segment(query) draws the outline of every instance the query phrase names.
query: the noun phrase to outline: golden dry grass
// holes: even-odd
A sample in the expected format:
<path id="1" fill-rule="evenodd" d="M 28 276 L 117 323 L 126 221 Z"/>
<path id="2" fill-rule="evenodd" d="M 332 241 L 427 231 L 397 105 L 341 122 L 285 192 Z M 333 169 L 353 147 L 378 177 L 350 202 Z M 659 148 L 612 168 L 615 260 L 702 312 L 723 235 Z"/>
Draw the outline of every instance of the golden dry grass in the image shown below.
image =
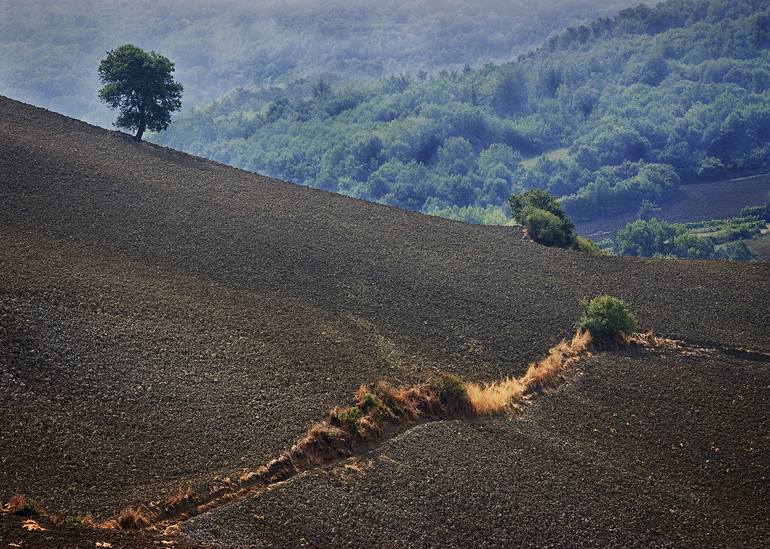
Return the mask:
<path id="1" fill-rule="evenodd" d="M 524 394 L 524 388 L 520 381 L 514 378 L 507 378 L 503 380 L 483 385 L 475 383 L 466 383 L 469 403 L 475 415 L 486 415 L 498 413 L 503 411 L 513 404 L 521 400 Z"/>
<path id="2" fill-rule="evenodd" d="M 485 415 L 499 413 L 523 399 L 526 393 L 542 389 L 553 383 L 568 369 L 578 361 L 586 357 L 590 352 L 592 340 L 589 331 L 577 332 L 571 341 L 563 341 L 549 350 L 548 354 L 541 360 L 531 364 L 524 376 L 519 379 L 510 378 L 486 384 L 466 383 L 469 403 L 475 415 Z"/>
<path id="3" fill-rule="evenodd" d="M 195 495 L 191 486 L 188 485 L 187 487 L 181 486 L 178 488 L 177 492 L 168 496 L 165 501 L 165 505 L 172 507 L 182 506 L 195 499 Z"/>
<path id="4" fill-rule="evenodd" d="M 394 387 L 386 381 L 380 381 L 371 386 L 361 385 L 353 397 L 353 403 L 345 408 L 333 408 L 325 418 L 313 425 L 290 449 L 260 468 L 241 475 L 240 481 L 232 484 L 230 493 L 219 493 L 194 511 L 188 503 L 197 500 L 191 487 L 180 487 L 178 491 L 166 499 L 166 507 L 180 516 L 188 516 L 190 512 L 198 512 L 215 501 L 227 501 L 247 485 L 263 483 L 267 486 L 288 478 L 300 471 L 337 460 L 354 456 L 362 449 L 368 448 L 372 441 L 380 439 L 414 421 L 421 419 L 457 417 L 468 415 L 482 416 L 500 413 L 524 400 L 527 394 L 554 384 L 568 369 L 591 355 L 595 349 L 589 331 L 577 332 L 571 341 L 563 341 L 549 350 L 544 358 L 531 364 L 521 379 L 511 377 L 485 384 L 463 381 L 453 376 L 442 376 L 453 381 L 452 387 L 461 387 L 468 397 L 460 403 L 447 401 L 439 378 L 408 386 Z M 150 526 L 151 520 L 138 509 L 129 508 L 99 526 L 110 528 L 138 529 Z M 657 346 L 670 343 L 650 333 L 615 342 L 619 346 L 632 343 L 642 346 Z M 341 417 L 344 410 L 355 410 L 349 417 Z M 163 517 L 154 516 L 153 520 L 168 520 L 173 514 Z"/>
<path id="5" fill-rule="evenodd" d="M 26 497 L 21 494 L 14 494 L 9 500 L 9 501 L 5 507 L 5 511 L 12 514 L 15 514 L 26 506 Z"/>
<path id="6" fill-rule="evenodd" d="M 32 531 L 44 531 L 47 529 L 40 525 L 36 520 L 28 519 L 23 522 L 22 526 L 25 530 Z"/>
<path id="7" fill-rule="evenodd" d="M 570 342 L 563 341 L 550 349 L 548 355 L 540 361 L 531 364 L 521 381 L 525 393 L 541 390 L 552 384 L 571 366 L 576 362 L 590 355 L 592 339 L 589 331 L 578 331 Z"/>
<path id="8" fill-rule="evenodd" d="M 682 341 L 662 337 L 656 335 L 651 331 L 647 331 L 643 333 L 635 333 L 628 338 L 628 342 L 644 348 L 659 348 L 663 347 L 670 348 L 680 348 L 684 345 Z"/>

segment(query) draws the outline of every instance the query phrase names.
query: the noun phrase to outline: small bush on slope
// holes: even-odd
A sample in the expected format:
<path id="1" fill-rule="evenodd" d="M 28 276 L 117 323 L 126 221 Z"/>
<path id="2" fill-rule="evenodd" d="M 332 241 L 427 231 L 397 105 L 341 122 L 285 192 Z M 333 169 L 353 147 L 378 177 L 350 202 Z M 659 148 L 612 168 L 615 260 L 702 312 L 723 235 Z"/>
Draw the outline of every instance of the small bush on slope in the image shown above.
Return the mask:
<path id="1" fill-rule="evenodd" d="M 527 230 L 528 235 L 536 242 L 549 246 L 553 246 L 565 248 L 574 244 L 574 234 L 570 233 L 559 218 L 550 212 L 537 208 L 527 209 L 526 216 L 522 219 L 522 223 Z"/>
<path id="2" fill-rule="evenodd" d="M 576 246 L 576 234 L 574 225 L 554 196 L 548 192 L 535 188 L 520 195 L 512 195 L 509 199 L 509 203 L 512 217 L 526 228 L 527 232 L 532 239 L 541 244 L 566 248 Z"/>
<path id="3" fill-rule="evenodd" d="M 466 386 L 462 379 L 458 376 L 450 374 L 443 374 L 434 380 L 433 383 L 438 392 L 439 401 L 450 410 L 459 410 L 465 408 L 468 402 L 468 394 Z"/>
<path id="4" fill-rule="evenodd" d="M 581 236 L 576 237 L 575 247 L 578 251 L 595 255 L 603 255 L 604 253 L 598 245 L 589 239 Z"/>
<path id="5" fill-rule="evenodd" d="M 619 337 L 631 335 L 637 329 L 637 320 L 622 300 L 608 295 L 602 295 L 589 300 L 585 300 L 581 302 L 583 309 L 583 315 L 578 324 L 578 329 L 582 331 L 589 331 L 595 340 L 611 340 Z"/>
<path id="6" fill-rule="evenodd" d="M 352 405 L 337 411 L 335 415 L 341 424 L 348 428 L 351 433 L 355 433 L 356 431 L 357 425 L 362 416 L 362 411 L 358 406 Z"/>

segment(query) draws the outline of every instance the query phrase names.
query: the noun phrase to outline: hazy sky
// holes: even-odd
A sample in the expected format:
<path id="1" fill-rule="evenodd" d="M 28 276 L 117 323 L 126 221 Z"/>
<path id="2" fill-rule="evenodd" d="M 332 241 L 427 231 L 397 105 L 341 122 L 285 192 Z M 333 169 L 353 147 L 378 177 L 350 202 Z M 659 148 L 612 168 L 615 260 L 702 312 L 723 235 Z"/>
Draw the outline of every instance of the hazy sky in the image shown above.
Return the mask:
<path id="1" fill-rule="evenodd" d="M 112 0 L 0 0 L 0 93 L 103 124 L 113 116 L 96 100 L 98 62 L 107 50 L 126 42 L 161 52 L 176 62 L 177 78 L 185 84 L 185 108 L 216 98 L 237 86 L 263 86 L 304 76 L 333 73 L 346 77 L 372 77 L 421 70 L 433 71 L 491 60 L 501 61 L 513 58 L 566 26 L 612 13 L 639 0 L 441 0 L 221 0 L 120 1 Z"/>

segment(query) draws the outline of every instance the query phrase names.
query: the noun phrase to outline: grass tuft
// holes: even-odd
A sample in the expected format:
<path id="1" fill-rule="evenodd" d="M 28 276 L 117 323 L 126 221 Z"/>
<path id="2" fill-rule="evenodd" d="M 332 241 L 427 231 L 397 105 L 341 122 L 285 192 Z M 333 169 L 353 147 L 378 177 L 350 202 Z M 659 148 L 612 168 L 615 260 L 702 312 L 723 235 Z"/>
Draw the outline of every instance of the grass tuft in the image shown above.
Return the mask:
<path id="1" fill-rule="evenodd" d="M 344 408 L 339 408 L 335 409 L 332 415 L 340 424 L 344 428 L 353 434 L 356 433 L 359 421 L 362 417 L 362 410 L 356 405 L 352 405 Z"/>
<path id="2" fill-rule="evenodd" d="M 78 525 L 96 528 L 96 523 L 90 513 L 88 513 L 84 515 L 72 516 L 66 516 L 63 523 L 70 525 Z"/>
<path id="3" fill-rule="evenodd" d="M 6 508 L 8 513 L 23 517 L 39 517 L 44 515 L 44 510 L 41 504 L 28 498 L 22 494 L 16 494 L 10 498 Z"/>
<path id="4" fill-rule="evenodd" d="M 588 331 L 578 331 L 570 342 L 563 341 L 550 349 L 548 355 L 539 361 L 531 364 L 525 374 L 520 380 L 525 393 L 543 390 L 554 383 L 572 365 L 590 351 L 592 343 L 592 334 Z"/>
<path id="5" fill-rule="evenodd" d="M 356 404 L 364 414 L 374 410 L 381 406 L 381 402 L 377 395 L 372 392 L 365 386 L 361 386 L 356 396 Z"/>
<path id="6" fill-rule="evenodd" d="M 169 508 L 183 508 L 194 504 L 196 496 L 191 486 L 185 486 L 180 486 L 176 493 L 169 495 L 164 502 L 165 506 Z"/>
<path id="7" fill-rule="evenodd" d="M 475 383 L 467 383 L 466 386 L 469 404 L 471 408 L 476 415 L 485 415 L 498 413 L 503 411 L 521 399 L 524 393 L 524 389 L 521 383 L 516 378 L 507 378 L 503 380 L 483 385 Z"/>
<path id="8" fill-rule="evenodd" d="M 127 508 L 121 511 L 117 518 L 117 525 L 123 529 L 142 529 L 150 526 L 150 521 L 139 509 Z"/>

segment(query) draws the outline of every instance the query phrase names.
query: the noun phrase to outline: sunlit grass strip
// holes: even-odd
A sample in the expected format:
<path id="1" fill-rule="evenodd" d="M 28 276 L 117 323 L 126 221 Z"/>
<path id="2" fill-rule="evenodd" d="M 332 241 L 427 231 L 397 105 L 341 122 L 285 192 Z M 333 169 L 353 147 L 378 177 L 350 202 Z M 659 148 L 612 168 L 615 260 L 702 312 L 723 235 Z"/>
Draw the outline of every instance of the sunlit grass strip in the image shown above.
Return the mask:
<path id="1" fill-rule="evenodd" d="M 611 341 L 593 342 L 589 331 L 578 331 L 570 341 L 563 341 L 551 348 L 544 358 L 531 364 L 521 378 L 509 377 L 489 383 L 466 382 L 456 375 L 444 374 L 415 385 L 396 387 L 385 381 L 360 386 L 349 405 L 334 408 L 320 421 L 312 425 L 293 446 L 265 465 L 243 475 L 237 480 L 219 484 L 197 492 L 184 487 L 146 514 L 138 509 L 126 509 L 117 517 L 101 524 L 113 527 L 132 529 L 174 524 L 249 493 L 288 479 L 301 472 L 361 454 L 371 449 L 373 445 L 404 431 L 417 422 L 484 416 L 502 413 L 523 402 L 530 395 L 556 385 L 570 369 L 597 351 L 623 347 L 629 344 L 651 347 L 673 343 L 648 334 L 629 337 L 619 336 Z"/>

